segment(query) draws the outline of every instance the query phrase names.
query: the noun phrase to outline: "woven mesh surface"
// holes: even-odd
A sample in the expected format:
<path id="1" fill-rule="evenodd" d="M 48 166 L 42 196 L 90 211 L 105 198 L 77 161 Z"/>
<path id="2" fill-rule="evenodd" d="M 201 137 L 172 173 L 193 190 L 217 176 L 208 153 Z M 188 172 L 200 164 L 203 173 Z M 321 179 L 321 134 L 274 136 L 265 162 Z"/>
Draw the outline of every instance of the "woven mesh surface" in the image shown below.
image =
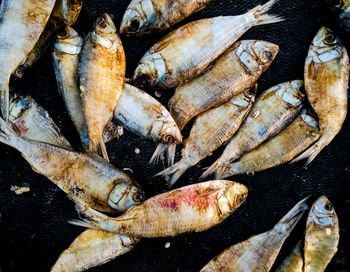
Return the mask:
<path id="1" fill-rule="evenodd" d="M 239 176 L 234 179 L 245 184 L 251 189 L 248 201 L 232 216 L 221 224 L 206 232 L 179 236 L 174 238 L 144 240 L 137 245 L 133 251 L 101 267 L 90 270 L 92 271 L 197 271 L 222 250 L 255 234 L 268 230 L 300 199 L 311 194 L 316 197 L 324 193 L 330 198 L 336 209 L 340 220 L 341 230 L 341 239 L 338 253 L 326 271 L 349 271 L 350 263 L 350 162 L 350 128 L 348 118 L 341 132 L 307 169 L 302 168 L 302 164 L 288 165 L 259 173 L 254 176 Z M 67 224 L 67 220 L 78 217 L 73 206 L 64 193 L 45 178 L 33 172 L 18 152 L 1 144 L 0 149 L 0 243 L 3 251 L 0 255 L 1 271 L 48 271 L 59 255 L 83 229 Z M 259 92 L 278 83 L 293 79 L 302 78 L 304 61 L 310 42 L 320 26 L 324 24 L 332 25 L 333 18 L 320 3 L 320 0 L 283 0 L 278 3 L 273 11 L 286 17 L 287 21 L 277 24 L 258 27 L 248 32 L 243 38 L 263 39 L 279 44 L 281 51 L 274 63 L 260 79 Z M 70 121 L 61 98 L 58 96 L 50 52 L 46 52 L 43 58 L 14 85 L 18 91 L 32 95 L 50 114 L 73 144 L 78 142 L 78 138 Z M 131 168 L 149 197 L 166 190 L 165 181 L 150 178 L 162 169 L 161 165 L 149 167 L 148 162 L 155 148 L 155 143 L 143 140 L 126 131 L 121 139 L 108 145 L 111 162 L 121 168 Z M 118 26 L 129 0 L 88 0 L 75 28 L 84 35 L 89 31 L 96 17 L 104 12 L 112 13 Z M 221 15 L 231 15 L 244 13 L 263 1 L 216 0 L 207 8 L 185 20 L 181 24 L 196 19 Z M 130 78 L 139 60 L 147 49 L 160 38 L 162 34 L 139 38 L 123 38 L 127 59 L 127 74 Z M 201 172 L 200 167 L 208 166 L 219 155 L 220 151 L 186 173 L 176 185 L 178 187 L 192 183 L 198 178 Z M 27 182 L 32 190 L 28 193 L 18 196 L 9 190 L 11 185 L 21 185 Z M 305 225 L 301 223 L 283 249 L 281 254 L 286 254 L 289 248 L 302 233 Z M 174 91 L 165 91 L 160 99 L 165 105 Z M 170 248 L 164 249 L 165 242 L 171 242 Z M 139 155 L 134 154 L 135 147 L 142 151 Z"/>

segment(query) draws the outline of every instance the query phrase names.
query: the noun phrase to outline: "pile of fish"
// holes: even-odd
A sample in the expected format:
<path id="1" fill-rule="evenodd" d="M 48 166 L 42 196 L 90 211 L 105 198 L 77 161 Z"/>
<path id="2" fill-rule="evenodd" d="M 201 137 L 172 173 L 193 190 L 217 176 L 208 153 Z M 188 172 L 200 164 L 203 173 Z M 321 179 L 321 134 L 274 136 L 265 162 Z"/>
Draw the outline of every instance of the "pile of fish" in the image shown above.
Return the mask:
<path id="1" fill-rule="evenodd" d="M 243 184 L 223 179 L 234 175 L 254 173 L 286 163 L 307 159 L 307 165 L 329 144 L 342 128 L 347 112 L 349 69 L 349 57 L 341 40 L 329 28 L 321 27 L 312 41 L 305 63 L 304 78 L 281 83 L 257 95 L 257 83 L 260 77 L 271 65 L 279 52 L 279 46 L 264 40 L 239 40 L 244 33 L 256 26 L 280 22 L 285 19 L 268 13 L 277 0 L 257 6 L 244 14 L 235 16 L 222 16 L 194 21 L 176 28 L 151 47 L 141 59 L 131 79 L 126 79 L 126 57 L 119 33 L 132 36 L 164 31 L 193 13 L 206 7 L 212 0 L 132 0 L 124 15 L 119 32 L 110 16 L 106 13 L 97 18 L 91 32 L 83 38 L 73 27 L 82 8 L 83 0 L 7 0 L 0 3 L 0 102 L 2 117 L 0 121 L 0 141 L 19 151 L 34 171 L 46 177 L 67 194 L 76 204 L 78 212 L 85 218 L 69 222 L 87 228 L 61 255 L 51 271 L 82 271 L 109 261 L 131 250 L 140 239 L 174 236 L 185 233 L 205 231 L 222 222 L 246 201 L 248 190 Z M 140 137 L 159 143 L 150 161 L 166 160 L 169 167 L 158 174 L 172 186 L 189 169 L 225 145 L 224 153 L 200 176 L 201 181 L 214 173 L 215 179 L 177 189 L 146 199 L 144 191 L 130 173 L 119 169 L 110 163 L 106 143 L 122 135 L 121 126 Z M 270 271 L 283 244 L 308 207 L 305 198 L 279 221 L 273 229 L 230 247 L 207 264 L 201 271 Z M 277 271 L 324 271 L 336 251 L 339 238 L 338 219 L 327 197 L 321 197 L 312 206 L 308 218 L 304 242 L 300 241 L 289 257 L 280 266 Z M 11 77 L 21 78 L 53 43 L 52 57 L 58 89 L 77 132 L 84 152 L 71 145 L 46 111 L 29 95 L 18 95 L 10 86 Z M 169 110 L 158 101 L 140 88 L 153 89 L 176 89 L 169 103 Z M 346 31 L 350 29 L 350 4 L 344 0 L 342 4 L 334 7 L 341 10 L 340 20 Z M 174 164 L 177 145 L 183 143 L 182 158 Z M 188 138 L 183 141 L 182 131 L 194 119 Z"/>

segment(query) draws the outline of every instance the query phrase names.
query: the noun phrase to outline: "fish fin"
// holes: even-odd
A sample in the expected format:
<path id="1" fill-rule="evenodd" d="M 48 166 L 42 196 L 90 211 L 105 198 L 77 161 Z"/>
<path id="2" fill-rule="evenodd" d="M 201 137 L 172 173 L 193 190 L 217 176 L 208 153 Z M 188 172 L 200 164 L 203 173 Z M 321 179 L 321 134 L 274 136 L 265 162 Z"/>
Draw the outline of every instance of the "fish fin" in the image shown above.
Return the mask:
<path id="1" fill-rule="evenodd" d="M 184 159 L 180 160 L 180 161 L 168 168 L 155 175 L 155 177 L 158 176 L 163 176 L 164 178 L 168 183 L 167 185 L 170 187 L 172 187 L 181 176 L 186 172 L 188 168 L 192 166 L 193 165 L 189 164 L 187 160 Z"/>
<path id="2" fill-rule="evenodd" d="M 101 137 L 101 139 L 97 141 L 98 140 L 92 139 L 90 139 L 89 142 L 89 151 L 102 155 L 102 156 L 105 160 L 109 162 L 109 159 L 105 143 L 104 142 L 103 137 Z"/>
<path id="3" fill-rule="evenodd" d="M 205 179 L 209 176 L 213 174 L 215 174 L 215 178 L 220 178 L 223 176 L 225 169 L 225 165 L 220 162 L 220 160 L 217 160 L 200 176 L 199 180 L 203 180 Z"/>
<path id="4" fill-rule="evenodd" d="M 5 86 L 0 86 L 0 106 L 3 119 L 7 122 L 8 122 L 9 114 L 9 90 L 8 86 L 4 87 Z"/>
<path id="5" fill-rule="evenodd" d="M 167 160 L 168 166 L 173 165 L 174 163 L 175 158 L 176 146 L 175 144 L 170 144 L 170 145 L 162 143 L 161 143 L 159 144 L 158 144 L 156 149 L 151 158 L 149 163 L 151 164 L 155 164 L 159 162 L 160 161 L 165 161 L 166 158 Z"/>
<path id="6" fill-rule="evenodd" d="M 169 166 L 173 165 L 175 160 L 176 146 L 176 144 L 171 144 L 167 146 L 166 152 L 167 162 Z"/>
<path id="7" fill-rule="evenodd" d="M 0 142 L 12 146 L 11 141 L 12 136 L 19 137 L 18 135 L 12 126 L 8 123 L 6 123 L 4 119 L 0 118 Z"/>
<path id="8" fill-rule="evenodd" d="M 248 12 L 251 14 L 255 17 L 255 25 L 259 25 L 270 24 L 280 22 L 286 20 L 282 17 L 280 17 L 275 15 L 271 15 L 267 14 L 275 3 L 279 1 L 280 0 L 271 0 L 269 1 L 263 5 L 260 5 L 254 8 L 250 11 Z"/>
<path id="9" fill-rule="evenodd" d="M 308 201 L 310 197 L 311 196 L 307 196 L 307 197 L 298 202 L 291 210 L 280 219 L 276 226 L 279 225 L 287 226 L 286 231 L 290 232 L 295 226 L 301 218 L 305 212 L 309 209 Z"/>

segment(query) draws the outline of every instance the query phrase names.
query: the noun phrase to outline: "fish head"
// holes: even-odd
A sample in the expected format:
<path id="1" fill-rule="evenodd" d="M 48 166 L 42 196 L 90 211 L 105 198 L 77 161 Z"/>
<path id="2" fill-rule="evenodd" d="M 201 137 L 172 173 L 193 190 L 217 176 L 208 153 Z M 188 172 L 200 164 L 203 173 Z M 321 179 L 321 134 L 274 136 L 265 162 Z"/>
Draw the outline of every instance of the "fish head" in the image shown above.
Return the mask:
<path id="1" fill-rule="evenodd" d="M 140 204 L 145 200 L 145 196 L 144 193 L 140 187 L 134 183 L 130 182 L 120 182 L 115 185 L 115 186 L 109 195 L 108 201 L 108 205 L 112 208 L 117 210 L 118 211 L 123 212 L 132 207 Z"/>
<path id="2" fill-rule="evenodd" d="M 99 34 L 106 34 L 104 35 L 112 34 L 116 33 L 116 28 L 114 23 L 110 16 L 106 13 L 104 13 L 98 18 L 97 19 L 95 25 L 95 31 Z"/>
<path id="3" fill-rule="evenodd" d="M 303 80 L 294 80 L 288 82 L 277 85 L 276 95 L 280 96 L 282 100 L 288 104 L 292 107 L 301 107 L 302 103 L 303 103 L 304 95 L 301 91 L 302 91 L 304 84 Z"/>
<path id="4" fill-rule="evenodd" d="M 151 133 L 151 137 L 156 141 L 157 141 L 161 140 L 163 143 L 168 144 L 178 144 L 182 143 L 182 136 L 180 130 L 177 125 L 176 123 L 168 112 L 164 109 L 163 112 L 157 119 L 154 123 L 152 127 Z"/>
<path id="5" fill-rule="evenodd" d="M 222 183 L 226 182 L 228 186 L 224 189 L 222 193 L 218 194 L 218 207 L 220 211 L 221 214 L 225 215 L 229 214 L 236 209 L 242 204 L 245 202 L 248 195 L 248 188 L 244 185 L 239 183 L 233 182 L 227 183 L 228 182 L 223 180 Z"/>
<path id="6" fill-rule="evenodd" d="M 62 29 L 58 32 L 57 39 L 57 40 L 54 46 L 57 51 L 62 52 L 73 55 L 78 55 L 81 51 L 81 50 L 83 43 L 83 39 L 73 28 L 69 26 L 64 26 L 66 27 Z"/>
<path id="7" fill-rule="evenodd" d="M 254 40 L 245 40 L 240 42 L 240 46 L 236 49 L 236 54 L 239 58 L 242 63 L 246 68 L 252 72 L 259 72 L 261 73 L 267 69 L 271 64 L 275 58 L 279 51 L 279 46 L 275 44 L 266 41 Z"/>
<path id="8" fill-rule="evenodd" d="M 147 88 L 148 87 L 155 87 L 162 83 L 166 81 L 167 68 L 165 62 L 162 57 L 159 53 L 151 53 L 149 52 L 144 55 L 134 73 L 133 78 L 134 83 L 138 86 Z"/>
<path id="9" fill-rule="evenodd" d="M 10 104 L 10 110 L 9 119 L 11 122 L 15 122 L 16 120 L 20 118 L 32 107 L 31 98 L 27 96 L 19 96 L 12 100 Z"/>
<path id="10" fill-rule="evenodd" d="M 122 34 L 131 34 L 146 33 L 151 31 L 153 26 L 157 20 L 157 16 L 155 11 L 151 0 L 135 0 L 130 3 L 124 15 L 121 23 L 120 32 Z"/>
<path id="11" fill-rule="evenodd" d="M 326 27 L 321 27 L 314 38 L 312 43 L 308 55 L 308 59 L 311 59 L 315 63 L 325 63 L 340 59 L 343 55 L 343 50 L 345 50 L 342 43 L 340 39 L 333 31 Z"/>
<path id="12" fill-rule="evenodd" d="M 52 16 L 56 18 L 60 21 L 63 21 L 65 25 L 71 26 L 72 25 L 76 22 L 79 15 L 81 11 L 83 3 L 83 0 L 57 0 L 56 3 L 52 13 Z"/>
<path id="13" fill-rule="evenodd" d="M 334 207 L 326 196 L 320 196 L 316 201 L 311 208 L 308 218 L 308 222 L 311 222 L 317 225 L 325 227 L 334 226 L 332 225 L 338 224 L 338 220 Z"/>

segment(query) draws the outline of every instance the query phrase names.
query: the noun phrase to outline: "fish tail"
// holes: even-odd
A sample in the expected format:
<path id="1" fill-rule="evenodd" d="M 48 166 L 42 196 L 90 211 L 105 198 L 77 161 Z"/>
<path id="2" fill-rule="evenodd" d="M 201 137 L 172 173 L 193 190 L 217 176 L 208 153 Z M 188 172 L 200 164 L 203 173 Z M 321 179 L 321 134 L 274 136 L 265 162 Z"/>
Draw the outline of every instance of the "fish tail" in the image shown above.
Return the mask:
<path id="1" fill-rule="evenodd" d="M 0 106 L 3 119 L 7 122 L 8 122 L 9 112 L 9 87 L 7 86 L 2 85 L 1 87 L 0 85 Z"/>
<path id="2" fill-rule="evenodd" d="M 285 20 L 284 18 L 276 15 L 272 15 L 268 14 L 268 13 L 272 7 L 278 0 L 271 0 L 269 1 L 263 5 L 260 5 L 252 9 L 249 13 L 251 13 L 254 17 L 256 22 L 255 25 L 259 25 L 270 24 L 280 22 Z"/>
<path id="3" fill-rule="evenodd" d="M 199 180 L 203 180 L 207 178 L 209 176 L 213 174 L 215 174 L 215 178 L 221 178 L 224 174 L 226 168 L 226 164 L 223 164 L 221 160 L 219 159 L 213 163 L 200 177 Z"/>
<path id="4" fill-rule="evenodd" d="M 168 186 L 171 187 L 176 183 L 176 182 L 187 170 L 189 168 L 192 166 L 186 159 L 181 159 L 180 161 L 168 168 L 155 175 L 156 176 L 163 176 L 166 181 L 168 182 Z"/>
<path id="5" fill-rule="evenodd" d="M 170 165 L 174 164 L 176 148 L 176 145 L 174 144 L 170 144 L 170 145 L 162 143 L 158 144 L 156 149 L 151 158 L 149 163 L 151 164 L 155 164 L 159 162 L 160 161 L 165 161 L 166 157 L 168 165 Z"/>
<path id="6" fill-rule="evenodd" d="M 300 161 L 304 159 L 307 159 L 305 166 L 308 166 L 318 155 L 324 148 L 325 147 L 331 142 L 334 137 L 333 136 L 329 137 L 329 135 L 325 134 L 323 134 L 317 142 L 310 147 L 300 155 L 291 161 L 291 163 L 294 163 Z"/>
<path id="7" fill-rule="evenodd" d="M 89 151 L 102 155 L 102 156 L 105 160 L 109 162 L 109 159 L 105 143 L 103 137 L 102 137 L 98 140 L 94 139 L 90 139 L 89 142 Z"/>

